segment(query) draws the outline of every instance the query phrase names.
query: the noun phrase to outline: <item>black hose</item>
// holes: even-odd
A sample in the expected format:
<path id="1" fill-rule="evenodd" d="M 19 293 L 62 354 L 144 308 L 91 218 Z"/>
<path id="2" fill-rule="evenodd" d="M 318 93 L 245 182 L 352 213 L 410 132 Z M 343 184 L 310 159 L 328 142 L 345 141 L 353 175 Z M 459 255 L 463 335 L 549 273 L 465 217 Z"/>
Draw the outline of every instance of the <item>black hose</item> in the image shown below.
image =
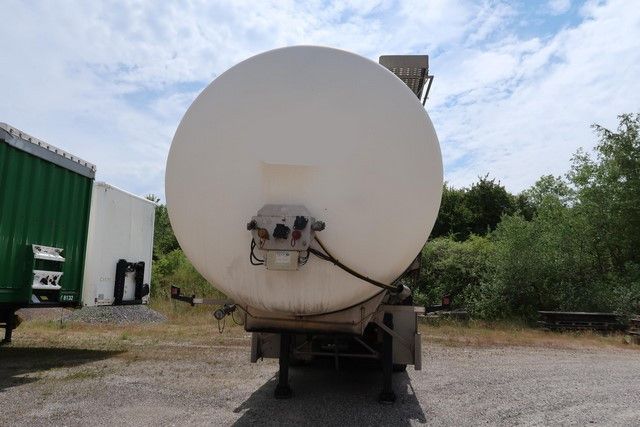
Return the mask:
<path id="1" fill-rule="evenodd" d="M 401 292 L 403 288 L 403 285 L 394 286 L 393 284 L 389 285 L 382 283 L 361 274 L 342 263 L 331 255 L 330 253 L 316 236 L 315 239 L 325 252 L 324 254 L 316 249 L 309 247 L 308 251 L 313 254 L 322 259 L 331 262 L 338 267 L 357 278 L 378 287 L 395 293 Z M 394 284 L 402 275 L 398 279 L 394 280 Z"/>
<path id="2" fill-rule="evenodd" d="M 311 247 L 308 248 L 308 254 L 312 254 L 323 260 L 330 262 L 355 277 L 382 289 L 399 294 L 403 290 L 403 285 L 393 286 L 404 274 L 404 272 L 395 280 L 389 285 L 382 283 L 361 274 L 340 262 L 339 260 L 332 256 L 328 249 L 322 243 L 316 235 L 315 237 L 316 241 L 325 253 L 323 253 Z M 257 257 L 254 253 L 256 245 L 255 241 L 251 239 L 250 261 L 253 266 L 264 265 L 264 260 Z M 302 262 L 303 266 L 308 259 L 308 255 Z"/>
<path id="3" fill-rule="evenodd" d="M 250 258 L 250 260 L 251 264 L 255 266 L 264 264 L 264 259 L 260 259 L 254 254 L 254 250 L 256 245 L 252 237 L 251 241 Z"/>
<path id="4" fill-rule="evenodd" d="M 316 241 L 320 246 L 325 253 L 326 254 L 330 257 L 336 259 L 331 254 L 326 248 L 317 236 L 314 236 L 314 238 Z"/>

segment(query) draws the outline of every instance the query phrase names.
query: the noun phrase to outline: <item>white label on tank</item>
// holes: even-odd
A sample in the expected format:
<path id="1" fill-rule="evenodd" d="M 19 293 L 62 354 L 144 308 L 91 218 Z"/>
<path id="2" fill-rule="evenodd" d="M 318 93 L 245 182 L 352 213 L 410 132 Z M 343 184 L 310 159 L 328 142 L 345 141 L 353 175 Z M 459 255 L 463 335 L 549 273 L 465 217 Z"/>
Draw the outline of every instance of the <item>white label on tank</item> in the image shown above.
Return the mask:
<path id="1" fill-rule="evenodd" d="M 288 252 L 276 252 L 275 257 L 275 264 L 286 265 L 290 264 L 291 260 L 291 254 Z"/>

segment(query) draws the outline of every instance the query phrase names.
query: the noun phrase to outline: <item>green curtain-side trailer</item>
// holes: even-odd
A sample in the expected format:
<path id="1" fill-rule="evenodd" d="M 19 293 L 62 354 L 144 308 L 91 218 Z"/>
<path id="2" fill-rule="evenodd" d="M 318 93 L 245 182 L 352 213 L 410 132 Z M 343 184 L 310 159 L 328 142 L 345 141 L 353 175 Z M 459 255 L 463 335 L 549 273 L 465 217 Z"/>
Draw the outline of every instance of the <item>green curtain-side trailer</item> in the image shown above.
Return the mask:
<path id="1" fill-rule="evenodd" d="M 31 306 L 75 305 L 81 303 L 84 264 L 93 181 L 95 176 L 96 166 L 0 122 L 0 324 L 10 322 L 16 309 Z"/>

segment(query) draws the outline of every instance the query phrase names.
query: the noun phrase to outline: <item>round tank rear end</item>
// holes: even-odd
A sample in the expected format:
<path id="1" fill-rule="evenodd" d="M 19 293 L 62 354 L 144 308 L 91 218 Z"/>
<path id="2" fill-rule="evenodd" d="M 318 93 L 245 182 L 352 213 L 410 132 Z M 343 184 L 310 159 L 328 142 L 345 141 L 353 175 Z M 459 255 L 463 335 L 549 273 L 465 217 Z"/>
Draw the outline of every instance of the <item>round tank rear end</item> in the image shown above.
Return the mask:
<path id="1" fill-rule="evenodd" d="M 427 239 L 438 212 L 443 182 L 441 154 L 433 125 L 414 93 L 398 78 L 378 64 L 354 54 L 330 48 L 303 46 L 273 50 L 245 60 L 219 76 L 197 97 L 181 121 L 171 145 L 166 172 L 166 193 L 168 210 L 173 229 L 184 252 L 207 280 L 242 306 L 271 312 L 304 315 L 332 312 L 355 305 L 379 293 L 381 289 L 352 276 L 331 263 L 310 254 L 307 263 L 291 270 L 272 270 L 250 263 L 252 235 L 245 225 L 266 205 L 303 206 L 312 217 L 325 223 L 327 227 L 316 234 L 335 258 L 362 274 L 383 283 L 390 283 L 411 264 Z M 256 246 L 255 253 L 262 260 L 267 254 Z M 311 247 L 320 249 L 316 242 L 307 242 Z"/>

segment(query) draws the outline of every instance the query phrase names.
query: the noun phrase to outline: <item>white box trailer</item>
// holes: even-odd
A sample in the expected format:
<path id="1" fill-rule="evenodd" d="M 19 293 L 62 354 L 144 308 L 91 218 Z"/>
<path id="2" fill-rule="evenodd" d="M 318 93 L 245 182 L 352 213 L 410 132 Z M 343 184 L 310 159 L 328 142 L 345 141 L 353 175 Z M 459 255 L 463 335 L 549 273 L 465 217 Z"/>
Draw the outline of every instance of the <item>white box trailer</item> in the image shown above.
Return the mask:
<path id="1" fill-rule="evenodd" d="M 96 182 L 93 186 L 84 276 L 83 301 L 84 306 L 132 304 L 144 304 L 149 301 L 155 213 L 155 203 L 146 199 L 127 192 L 103 182 Z"/>

